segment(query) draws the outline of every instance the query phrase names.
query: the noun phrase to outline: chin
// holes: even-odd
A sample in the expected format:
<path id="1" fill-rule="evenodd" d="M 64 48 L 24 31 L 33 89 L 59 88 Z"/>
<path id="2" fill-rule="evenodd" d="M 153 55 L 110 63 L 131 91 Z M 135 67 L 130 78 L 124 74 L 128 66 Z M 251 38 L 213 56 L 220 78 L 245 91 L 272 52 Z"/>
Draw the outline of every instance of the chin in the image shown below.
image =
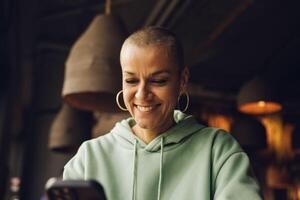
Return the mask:
<path id="1" fill-rule="evenodd" d="M 156 123 L 152 122 L 146 122 L 143 120 L 141 121 L 136 121 L 138 126 L 141 128 L 146 129 L 154 129 L 156 126 L 155 127 Z"/>

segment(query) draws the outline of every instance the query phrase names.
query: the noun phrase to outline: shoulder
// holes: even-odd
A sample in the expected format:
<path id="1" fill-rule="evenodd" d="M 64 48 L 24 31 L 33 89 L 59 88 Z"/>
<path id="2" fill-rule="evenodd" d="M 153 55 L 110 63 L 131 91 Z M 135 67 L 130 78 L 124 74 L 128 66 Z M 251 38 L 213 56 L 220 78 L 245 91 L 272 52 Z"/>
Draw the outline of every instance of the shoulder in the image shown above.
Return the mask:
<path id="1" fill-rule="evenodd" d="M 228 151 L 243 151 L 238 143 L 230 133 L 222 129 L 218 128 L 209 127 L 205 127 L 197 132 L 194 137 L 198 137 L 202 139 L 203 140 L 208 140 L 210 141 L 212 145 L 213 151 L 217 152 Z"/>
<path id="2" fill-rule="evenodd" d="M 110 144 L 112 141 L 112 137 L 110 133 L 107 134 L 103 136 L 100 136 L 94 139 L 88 140 L 82 143 L 78 149 L 77 153 L 70 159 L 64 167 L 64 171 L 63 176 L 64 179 L 84 179 L 86 173 L 87 167 L 88 166 L 90 165 L 98 162 L 97 159 L 98 157 L 107 156 L 108 153 L 107 148 L 109 148 Z"/>
<path id="3" fill-rule="evenodd" d="M 96 155 L 98 155 L 106 151 L 107 148 L 112 148 L 114 140 L 114 136 L 110 133 L 108 133 L 108 134 L 100 136 L 96 138 L 88 140 L 82 143 L 78 149 L 77 153 L 75 155 L 70 161 L 69 163 L 73 161 L 74 160 L 78 160 L 78 161 L 82 160 L 86 160 Z"/>
<path id="4" fill-rule="evenodd" d="M 238 143 L 230 133 L 222 129 L 218 129 L 214 128 L 215 129 L 214 132 L 213 151 L 217 153 L 220 152 L 226 152 L 230 153 L 239 152 L 243 151 Z"/>
<path id="5" fill-rule="evenodd" d="M 211 135 L 212 139 L 212 159 L 214 164 L 217 165 L 222 165 L 222 163 L 226 161 L 228 158 L 237 153 L 245 153 L 239 144 L 230 133 L 222 129 L 214 128 L 208 128 L 207 132 Z"/>
<path id="6" fill-rule="evenodd" d="M 200 140 L 210 144 L 212 148 L 212 151 L 217 153 L 219 152 L 236 151 L 242 151 L 239 144 L 237 142 L 231 134 L 223 129 L 210 127 L 204 127 L 193 134 L 193 139 L 196 138 L 200 141 Z"/>
<path id="7" fill-rule="evenodd" d="M 210 150 L 211 159 L 214 166 L 217 168 L 223 164 L 228 158 L 237 153 L 244 153 L 243 149 L 241 148 L 239 144 L 230 133 L 222 129 L 209 127 L 206 127 L 194 133 L 193 138 L 194 142 L 199 144 L 199 146 L 205 146 L 205 148 Z"/>

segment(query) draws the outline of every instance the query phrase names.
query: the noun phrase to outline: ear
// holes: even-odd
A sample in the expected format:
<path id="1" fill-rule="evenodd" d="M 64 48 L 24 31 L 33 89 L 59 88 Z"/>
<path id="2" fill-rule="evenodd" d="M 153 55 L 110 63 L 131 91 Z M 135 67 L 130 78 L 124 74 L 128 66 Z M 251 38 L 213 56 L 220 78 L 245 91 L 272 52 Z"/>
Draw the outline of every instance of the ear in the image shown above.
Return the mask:
<path id="1" fill-rule="evenodd" d="M 187 91 L 187 89 L 189 77 L 190 73 L 189 75 L 189 68 L 186 66 L 185 66 L 181 74 L 180 87 L 180 94 L 186 91 Z"/>

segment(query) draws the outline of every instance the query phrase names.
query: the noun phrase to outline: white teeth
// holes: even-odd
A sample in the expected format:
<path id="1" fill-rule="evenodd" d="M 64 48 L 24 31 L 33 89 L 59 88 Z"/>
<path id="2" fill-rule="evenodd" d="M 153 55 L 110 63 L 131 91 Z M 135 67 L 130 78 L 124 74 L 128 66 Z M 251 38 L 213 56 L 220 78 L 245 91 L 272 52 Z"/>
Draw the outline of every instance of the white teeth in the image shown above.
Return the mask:
<path id="1" fill-rule="evenodd" d="M 155 107 L 153 106 L 137 106 L 138 110 L 143 111 L 141 112 L 146 112 L 150 111 Z"/>

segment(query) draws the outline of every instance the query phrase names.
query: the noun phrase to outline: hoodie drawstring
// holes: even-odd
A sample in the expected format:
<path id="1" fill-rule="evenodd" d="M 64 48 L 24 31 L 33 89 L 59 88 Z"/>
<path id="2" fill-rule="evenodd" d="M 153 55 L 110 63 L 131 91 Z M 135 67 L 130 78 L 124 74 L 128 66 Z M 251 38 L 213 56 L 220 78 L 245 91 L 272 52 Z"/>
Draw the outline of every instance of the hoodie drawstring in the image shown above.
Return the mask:
<path id="1" fill-rule="evenodd" d="M 137 140 L 135 140 L 134 144 L 134 148 L 133 169 L 133 173 L 132 190 L 132 200 L 136 200 L 136 189 L 137 165 Z M 157 200 L 160 200 L 161 194 L 162 182 L 163 172 L 162 167 L 163 169 L 163 160 L 164 144 L 164 140 L 162 136 L 161 140 L 160 157 L 160 161 L 159 178 L 158 187 Z"/>
<path id="2" fill-rule="evenodd" d="M 163 142 L 163 136 L 161 139 L 161 147 L 160 151 L 161 149 L 160 156 L 160 169 L 158 188 L 158 193 L 157 200 L 160 200 L 161 194 L 161 189 L 162 181 L 163 173 L 162 169 L 163 165 L 163 150 L 164 146 L 163 144 L 164 140 Z"/>
<path id="3" fill-rule="evenodd" d="M 134 164 L 133 169 L 133 179 L 132 184 L 133 182 L 132 187 L 132 200 L 135 200 L 136 198 L 136 173 L 137 173 L 136 170 L 137 166 L 136 166 L 137 161 L 136 156 L 137 158 L 137 140 L 135 140 L 134 145 L 134 151 L 133 166 Z"/>

